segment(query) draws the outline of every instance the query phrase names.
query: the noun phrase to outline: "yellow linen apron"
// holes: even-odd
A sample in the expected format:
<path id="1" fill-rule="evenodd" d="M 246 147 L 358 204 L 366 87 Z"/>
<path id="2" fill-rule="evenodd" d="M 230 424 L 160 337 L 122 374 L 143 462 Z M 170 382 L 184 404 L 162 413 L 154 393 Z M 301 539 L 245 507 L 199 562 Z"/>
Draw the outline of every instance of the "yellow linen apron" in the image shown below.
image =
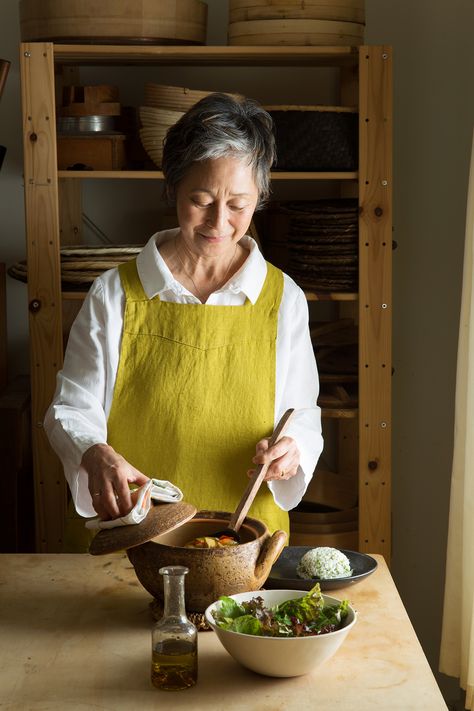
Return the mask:
<path id="1" fill-rule="evenodd" d="M 185 500 L 198 508 L 230 512 L 236 508 L 248 482 L 246 471 L 251 468 L 257 440 L 271 434 L 274 424 L 276 354 L 278 314 L 283 288 L 283 274 L 268 263 L 266 281 L 254 306 L 248 299 L 243 306 L 217 306 L 201 304 L 183 304 L 161 301 L 158 296 L 148 299 L 139 280 L 135 260 L 119 266 L 126 300 L 119 366 L 108 424 L 108 443 L 146 475 L 170 480 L 182 489 Z M 264 521 L 272 532 L 277 529 L 289 530 L 289 515 L 277 506 L 266 484 L 261 487 L 248 515 Z"/>

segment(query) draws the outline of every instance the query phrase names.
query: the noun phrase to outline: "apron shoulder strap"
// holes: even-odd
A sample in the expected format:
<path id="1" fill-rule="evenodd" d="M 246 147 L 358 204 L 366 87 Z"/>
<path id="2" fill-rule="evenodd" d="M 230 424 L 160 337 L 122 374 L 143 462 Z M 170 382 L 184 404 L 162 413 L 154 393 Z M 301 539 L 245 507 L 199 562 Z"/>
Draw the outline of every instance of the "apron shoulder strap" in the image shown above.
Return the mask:
<path id="1" fill-rule="evenodd" d="M 282 271 L 267 261 L 267 274 L 262 289 L 255 305 L 260 308 L 278 311 L 281 301 L 283 293 L 283 288 L 284 280 Z"/>
<path id="2" fill-rule="evenodd" d="M 136 259 L 133 259 L 118 266 L 121 281 L 127 301 L 139 301 L 148 300 L 140 280 L 138 274 Z"/>

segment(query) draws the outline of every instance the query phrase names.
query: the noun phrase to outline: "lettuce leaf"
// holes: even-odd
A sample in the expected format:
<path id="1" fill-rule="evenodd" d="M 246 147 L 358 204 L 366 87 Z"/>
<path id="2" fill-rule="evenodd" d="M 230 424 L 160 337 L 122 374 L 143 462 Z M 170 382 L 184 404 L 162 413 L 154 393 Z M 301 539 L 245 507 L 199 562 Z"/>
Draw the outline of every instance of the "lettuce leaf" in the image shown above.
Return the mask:
<path id="1" fill-rule="evenodd" d="M 233 599 L 227 596 L 222 596 L 219 598 L 220 604 L 219 609 L 219 613 L 222 617 L 229 618 L 233 619 L 241 616 L 245 614 L 244 608 L 240 605 Z"/>
<path id="2" fill-rule="evenodd" d="M 302 598 L 292 599 L 279 604 L 276 609 L 276 613 L 279 619 L 290 619 L 295 616 L 301 622 L 307 622 L 316 619 L 324 607 L 324 600 L 321 592 L 319 583 L 316 583 L 310 591 Z"/>
<path id="3" fill-rule="evenodd" d="M 240 617 L 233 620 L 232 625 L 227 629 L 231 629 L 233 631 L 253 635 L 262 635 L 262 625 L 260 621 L 251 615 L 244 615 Z"/>

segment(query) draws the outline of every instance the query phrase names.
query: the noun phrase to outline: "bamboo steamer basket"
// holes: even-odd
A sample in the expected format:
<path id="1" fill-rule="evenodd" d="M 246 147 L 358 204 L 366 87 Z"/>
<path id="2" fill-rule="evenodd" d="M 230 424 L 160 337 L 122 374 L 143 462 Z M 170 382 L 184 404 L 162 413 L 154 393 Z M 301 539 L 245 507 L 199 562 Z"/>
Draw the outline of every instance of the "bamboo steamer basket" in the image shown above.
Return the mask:
<path id="1" fill-rule="evenodd" d="M 243 21 L 277 19 L 313 19 L 360 23 L 365 24 L 365 0 L 247 0 L 229 0 L 229 19 L 231 23 Z"/>
<path id="2" fill-rule="evenodd" d="M 26 0 L 20 0 L 20 28 L 22 41 L 37 41 L 74 42 L 121 43 L 178 44 L 204 44 L 206 40 L 207 18 L 207 4 L 201 0 L 106 0 Z"/>
<path id="3" fill-rule="evenodd" d="M 364 25 L 357 23 L 310 19 L 271 19 L 267 20 L 257 20 L 229 23 L 228 30 L 228 45 L 249 46 L 331 46 L 346 45 L 354 46 L 363 44 L 364 38 Z"/>

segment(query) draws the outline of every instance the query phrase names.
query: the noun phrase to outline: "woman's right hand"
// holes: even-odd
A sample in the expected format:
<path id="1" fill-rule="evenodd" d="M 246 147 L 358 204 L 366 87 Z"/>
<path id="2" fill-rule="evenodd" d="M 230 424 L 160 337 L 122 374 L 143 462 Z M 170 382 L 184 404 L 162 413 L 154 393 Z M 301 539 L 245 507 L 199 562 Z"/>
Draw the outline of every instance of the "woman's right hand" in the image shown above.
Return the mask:
<path id="1" fill-rule="evenodd" d="M 96 444 L 89 448 L 82 456 L 81 465 L 88 474 L 88 486 L 92 499 L 93 508 L 102 520 L 116 519 L 129 513 L 133 506 L 129 484 L 133 483 L 141 486 L 149 481 L 148 477 L 135 468 L 109 445 L 105 444 Z"/>

